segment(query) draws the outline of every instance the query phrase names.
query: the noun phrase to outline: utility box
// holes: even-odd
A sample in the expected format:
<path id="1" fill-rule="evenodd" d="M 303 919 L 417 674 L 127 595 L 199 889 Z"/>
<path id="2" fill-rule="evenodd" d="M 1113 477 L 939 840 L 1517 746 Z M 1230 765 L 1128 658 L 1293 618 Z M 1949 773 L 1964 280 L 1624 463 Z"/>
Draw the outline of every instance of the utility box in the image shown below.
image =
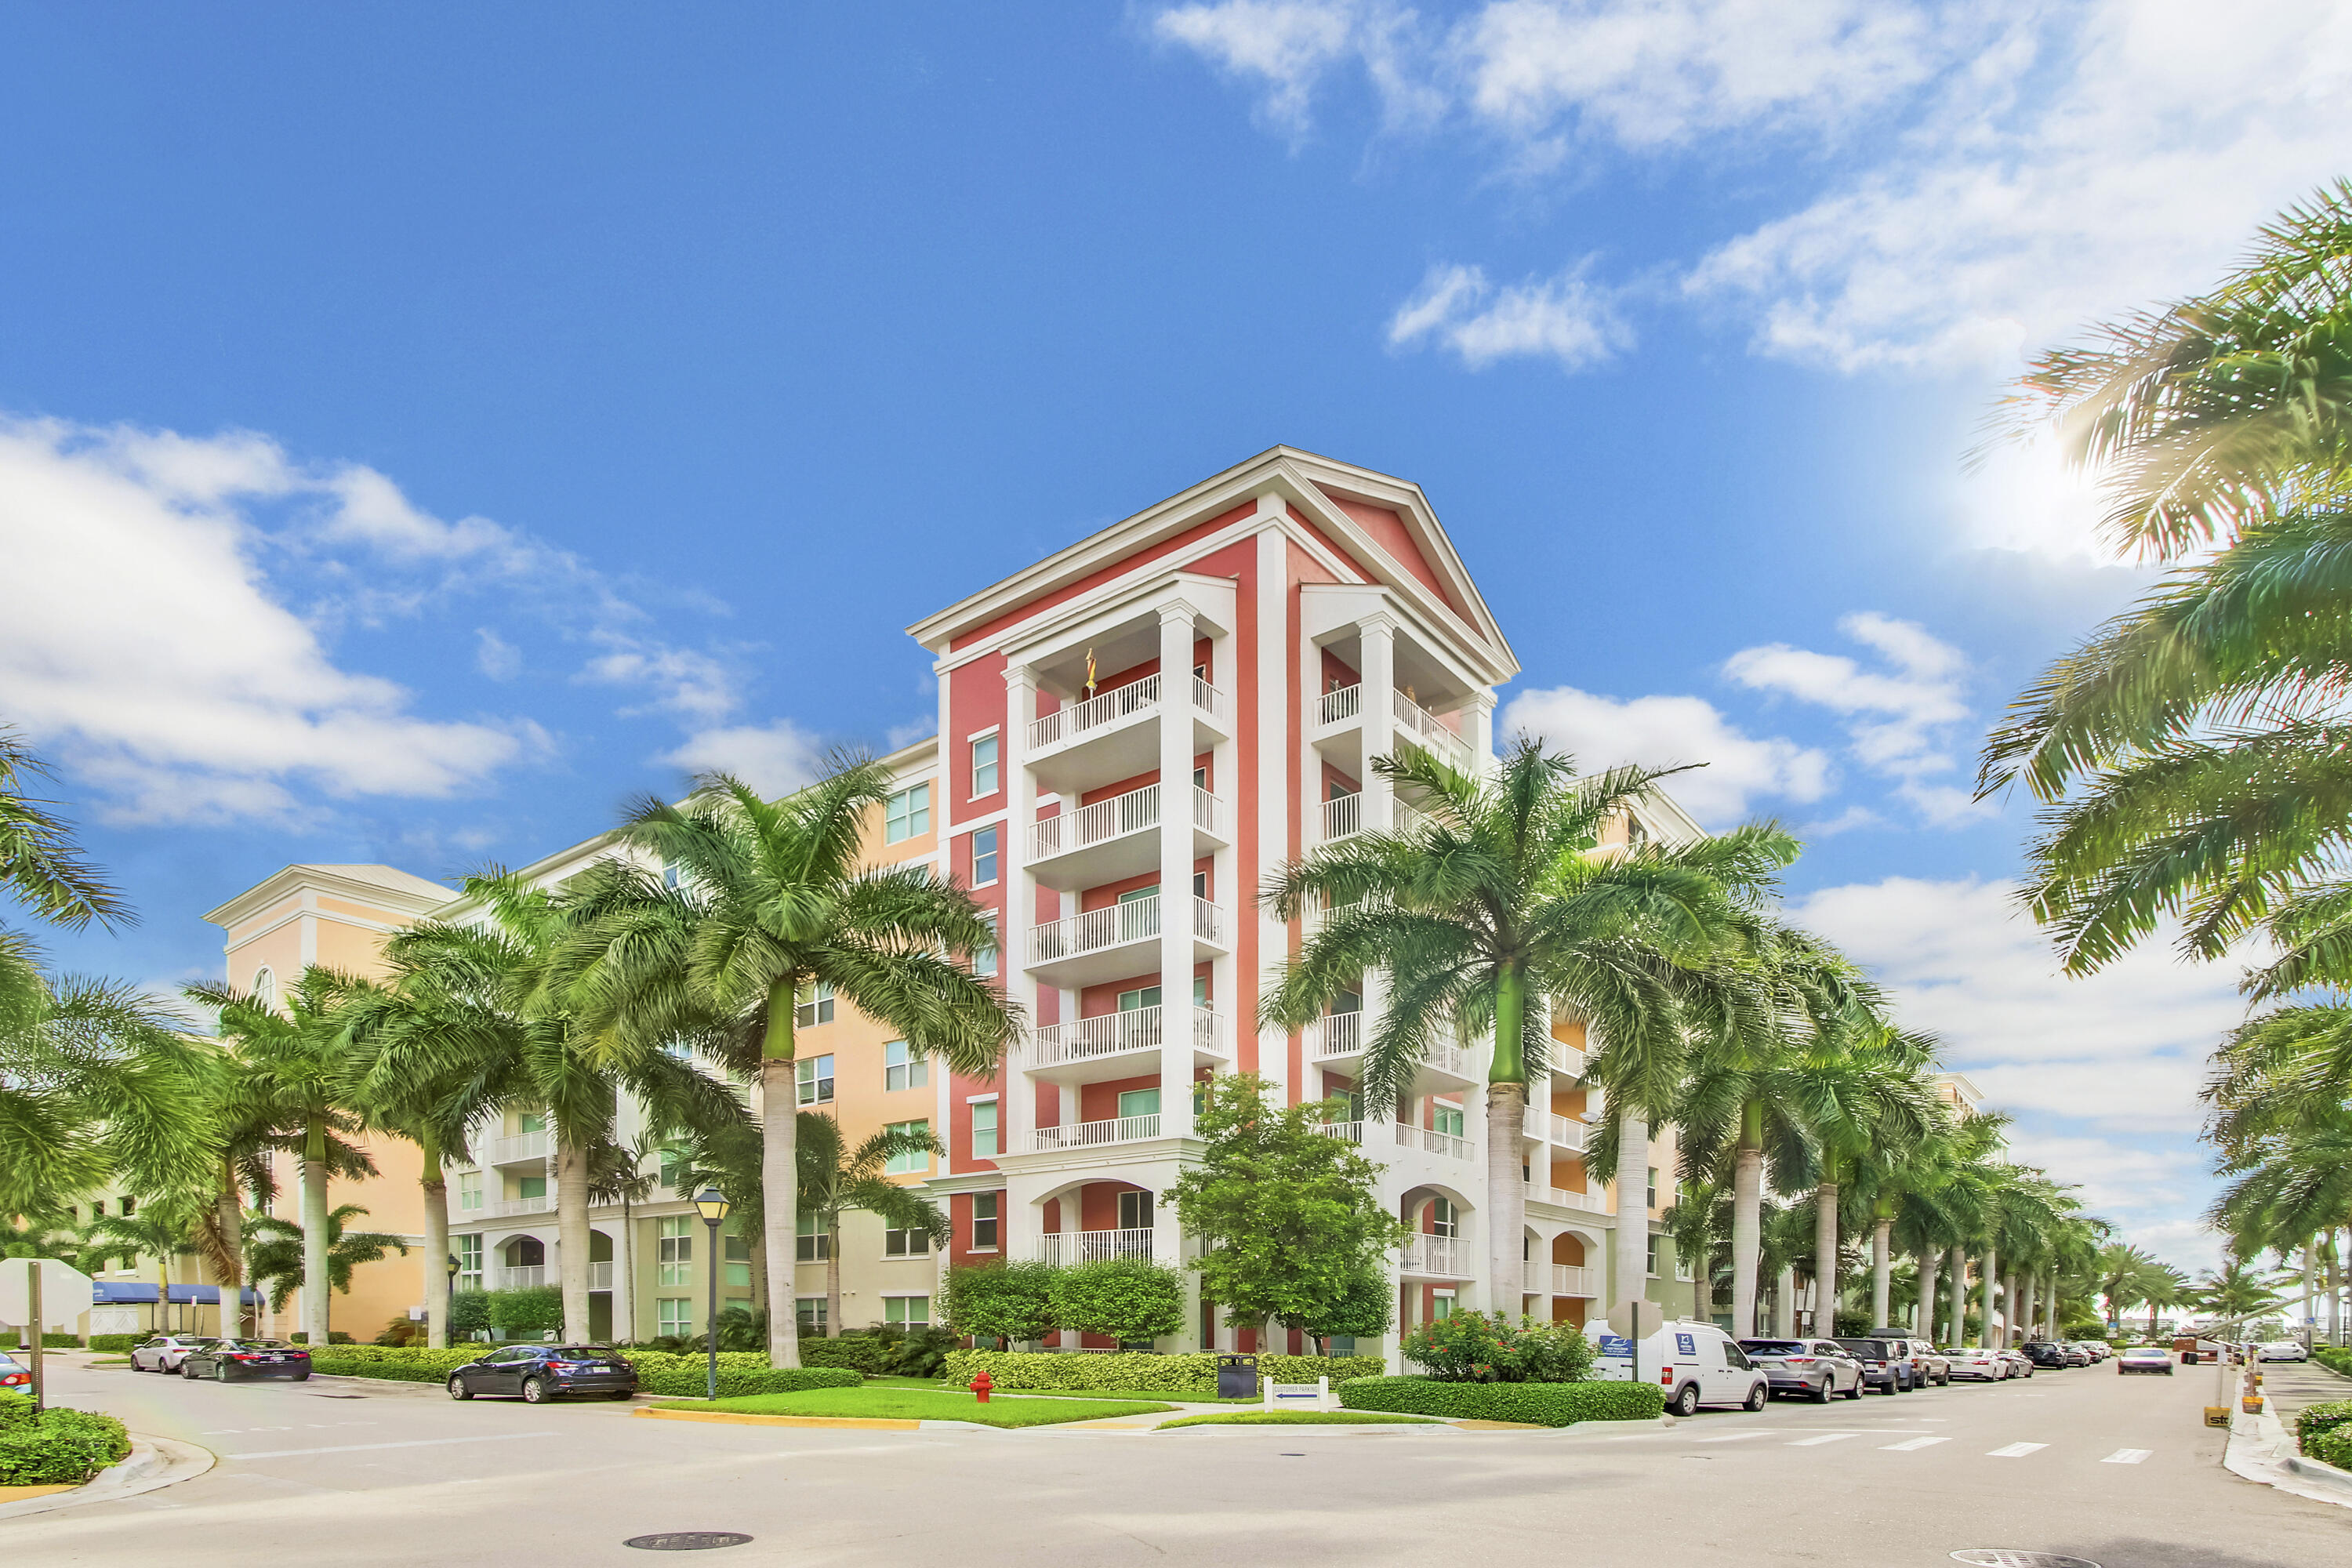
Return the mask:
<path id="1" fill-rule="evenodd" d="M 1216 1358 L 1217 1394 L 1222 1399 L 1255 1398 L 1259 1395 L 1257 1357 L 1251 1354 L 1219 1354 Z"/>

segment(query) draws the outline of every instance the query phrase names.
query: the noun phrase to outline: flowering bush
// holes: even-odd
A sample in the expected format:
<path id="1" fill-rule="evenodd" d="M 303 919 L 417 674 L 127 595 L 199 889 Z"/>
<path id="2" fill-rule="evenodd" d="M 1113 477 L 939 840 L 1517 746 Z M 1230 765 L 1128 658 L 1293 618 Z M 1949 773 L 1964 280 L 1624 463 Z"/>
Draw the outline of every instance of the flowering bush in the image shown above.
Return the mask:
<path id="1" fill-rule="evenodd" d="M 1443 1382 L 1508 1383 L 1572 1383 L 1589 1378 L 1591 1360 L 1591 1346 L 1578 1325 L 1522 1318 L 1516 1324 L 1503 1315 L 1464 1310 L 1444 1319 L 1417 1325 L 1404 1335 L 1400 1348 L 1405 1359 L 1428 1369 L 1429 1377 Z"/>

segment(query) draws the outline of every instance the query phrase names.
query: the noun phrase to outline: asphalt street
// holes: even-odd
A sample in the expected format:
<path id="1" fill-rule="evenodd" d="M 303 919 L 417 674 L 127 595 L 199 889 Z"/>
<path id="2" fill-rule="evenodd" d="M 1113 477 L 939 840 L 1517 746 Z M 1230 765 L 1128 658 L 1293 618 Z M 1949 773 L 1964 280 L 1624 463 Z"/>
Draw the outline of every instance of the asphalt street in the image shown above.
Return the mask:
<path id="1" fill-rule="evenodd" d="M 138 1498 L 0 1522 L 0 1563 L 238 1564 L 296 1559 L 318 1564 L 645 1563 L 625 1538 L 666 1531 L 739 1531 L 756 1539 L 714 1555 L 729 1563 L 1072 1565 L 1572 1563 L 1635 1568 L 1790 1563 L 1927 1568 L 1961 1548 L 2062 1552 L 2109 1568 L 2340 1568 L 2352 1559 L 2352 1511 L 2241 1481 L 2220 1467 L 2223 1435 L 2200 1426 L 2209 1377 L 2118 1377 L 2110 1366 L 2043 1373 L 2031 1381 L 1704 1415 L 1671 1428 L 1559 1433 L 1422 1428 L 1211 1428 L 1171 1433 L 809 1430 L 646 1420 L 618 1405 L 453 1404 L 430 1386 L 314 1383 L 226 1385 L 53 1363 L 58 1402 L 113 1410 L 138 1430 L 211 1447 L 222 1461 L 201 1479 Z"/>

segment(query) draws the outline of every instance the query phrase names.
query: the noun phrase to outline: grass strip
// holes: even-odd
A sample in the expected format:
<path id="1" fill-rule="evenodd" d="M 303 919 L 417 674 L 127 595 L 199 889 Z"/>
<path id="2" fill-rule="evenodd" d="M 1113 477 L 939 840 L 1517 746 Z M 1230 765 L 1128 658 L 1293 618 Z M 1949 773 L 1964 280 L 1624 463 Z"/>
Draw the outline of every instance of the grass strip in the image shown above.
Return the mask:
<path id="1" fill-rule="evenodd" d="M 1412 1425 L 1444 1425 L 1425 1417 L 1381 1412 L 1340 1410 L 1326 1412 L 1286 1410 L 1223 1414 L 1203 1414 L 1183 1416 L 1160 1424 L 1156 1431 L 1195 1426 L 1283 1426 L 1408 1424 Z"/>
<path id="2" fill-rule="evenodd" d="M 1152 1403 L 1208 1404 L 1255 1406 L 1261 1402 L 1256 1398 L 1221 1399 L 1213 1394 L 1160 1390 L 1047 1388 L 998 1388 L 993 1391 L 995 1398 L 1046 1398 L 1098 1401 L 1134 1401 Z M 866 1388 L 914 1388 L 961 1393 L 964 1390 L 936 1380 L 890 1376 L 867 1378 Z"/>
<path id="3" fill-rule="evenodd" d="M 716 1401 L 677 1400 L 661 1402 L 654 1408 L 740 1414 L 847 1418 L 956 1420 L 1004 1428 L 1018 1428 L 1126 1415 L 1167 1412 L 1173 1406 L 1095 1400 L 1027 1400 L 983 1405 L 969 1393 L 891 1387 L 866 1388 L 737 1396 Z"/>

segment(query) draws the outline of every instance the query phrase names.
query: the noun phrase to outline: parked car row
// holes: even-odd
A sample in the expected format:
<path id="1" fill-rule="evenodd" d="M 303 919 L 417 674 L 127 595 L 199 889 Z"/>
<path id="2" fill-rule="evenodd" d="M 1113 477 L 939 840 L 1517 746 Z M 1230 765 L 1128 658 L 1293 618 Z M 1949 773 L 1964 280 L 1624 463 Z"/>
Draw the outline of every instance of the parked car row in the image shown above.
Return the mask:
<path id="1" fill-rule="evenodd" d="M 307 1381 L 310 1375 L 310 1360 L 308 1349 L 273 1339 L 166 1334 L 154 1336 L 133 1346 L 129 1357 L 132 1372 L 177 1373 L 187 1380 L 209 1377 L 222 1383 L 264 1378 Z"/>
<path id="2" fill-rule="evenodd" d="M 445 1384 L 451 1399 L 468 1400 L 479 1395 L 511 1395 L 535 1405 L 576 1393 L 625 1400 L 637 1390 L 635 1368 L 610 1346 L 530 1343 L 500 1346 L 453 1371 Z M 311 1373 L 309 1351 L 279 1341 L 167 1334 L 153 1336 L 133 1346 L 129 1358 L 132 1372 L 176 1373 L 190 1380 L 210 1376 L 220 1382 L 274 1377 L 306 1382 Z M 13 1363 L 0 1354 L 0 1386 Z"/>

